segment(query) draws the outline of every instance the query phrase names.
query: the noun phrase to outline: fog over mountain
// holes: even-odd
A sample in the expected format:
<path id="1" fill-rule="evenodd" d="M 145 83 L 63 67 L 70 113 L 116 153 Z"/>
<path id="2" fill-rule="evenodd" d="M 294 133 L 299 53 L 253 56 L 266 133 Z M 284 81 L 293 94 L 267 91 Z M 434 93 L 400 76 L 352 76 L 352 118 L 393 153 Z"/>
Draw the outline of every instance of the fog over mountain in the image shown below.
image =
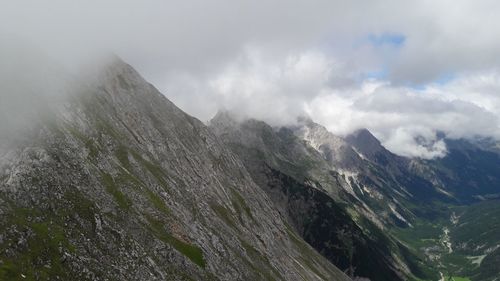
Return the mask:
<path id="1" fill-rule="evenodd" d="M 499 137 L 500 99 L 498 93 L 500 87 L 499 58 L 500 36 L 495 28 L 500 22 L 496 13 L 500 4 L 496 1 L 391 1 L 264 1 L 161 1 L 88 1 L 77 3 L 57 0 L 48 2 L 32 1 L 17 2 L 1 1 L 0 18 L 0 44 L 16 41 L 39 49 L 68 68 L 87 63 L 99 52 L 112 52 L 132 63 L 169 98 L 187 112 L 204 121 L 208 120 L 221 108 L 229 109 L 244 116 L 262 119 L 276 125 L 293 123 L 299 115 L 307 115 L 336 134 L 345 135 L 359 128 L 369 128 L 389 150 L 401 155 L 431 158 L 444 156 L 448 149 L 437 133 L 444 133 L 448 138 Z M 1 68 L 8 69 L 8 64 L 2 64 Z M 16 55 L 8 55 L 16 61 Z"/>

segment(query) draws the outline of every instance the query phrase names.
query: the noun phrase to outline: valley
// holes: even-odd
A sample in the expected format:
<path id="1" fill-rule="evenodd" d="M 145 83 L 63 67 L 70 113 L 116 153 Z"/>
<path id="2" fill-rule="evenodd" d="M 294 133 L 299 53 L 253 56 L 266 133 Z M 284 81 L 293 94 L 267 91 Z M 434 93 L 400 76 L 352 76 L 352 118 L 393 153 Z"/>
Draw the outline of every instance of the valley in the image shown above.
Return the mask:
<path id="1" fill-rule="evenodd" d="M 407 245 L 415 253 L 424 257 L 427 262 L 429 270 L 438 271 L 442 277 L 441 280 L 496 280 L 498 268 L 496 264 L 492 264 L 490 260 L 495 260 L 497 253 L 495 252 L 500 246 L 500 227 L 496 222 L 500 213 L 500 202 L 496 200 L 491 200 L 462 206 L 444 206 L 440 216 L 433 219 L 420 219 L 415 222 L 412 227 L 406 228 L 395 227 L 391 229 L 391 233 Z"/>

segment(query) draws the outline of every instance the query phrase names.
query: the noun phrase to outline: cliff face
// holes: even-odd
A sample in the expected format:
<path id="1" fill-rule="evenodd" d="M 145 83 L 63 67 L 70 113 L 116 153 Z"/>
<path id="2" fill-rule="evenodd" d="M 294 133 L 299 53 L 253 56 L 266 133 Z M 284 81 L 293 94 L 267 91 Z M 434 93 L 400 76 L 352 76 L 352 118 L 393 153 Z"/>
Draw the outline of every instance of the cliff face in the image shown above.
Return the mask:
<path id="1" fill-rule="evenodd" d="M 47 280 L 349 280 L 342 272 L 317 253 L 292 230 L 264 191 L 256 185 L 240 160 L 203 124 L 180 110 L 143 79 L 127 64 L 115 59 L 90 82 L 76 86 L 71 90 L 77 92 L 69 96 L 48 114 L 41 115 L 36 124 L 10 145 L 0 147 L 0 279 Z"/>
<path id="2" fill-rule="evenodd" d="M 407 249 L 384 231 L 392 222 L 384 214 L 374 212 L 376 206 L 388 210 L 388 198 L 379 198 L 380 203 L 371 201 L 368 194 L 363 194 L 363 187 L 356 177 L 365 168 L 366 162 L 347 141 L 341 138 L 334 136 L 323 128 L 310 122 L 304 127 L 282 128 L 273 128 L 265 123 L 257 120 L 235 121 L 228 112 L 221 112 L 210 121 L 210 126 L 220 137 L 242 160 L 256 183 L 267 193 L 296 232 L 326 258 L 353 277 L 364 277 L 373 280 L 406 280 L 413 274 L 403 254 Z M 370 186 L 373 190 L 378 187 Z"/>
<path id="3" fill-rule="evenodd" d="M 491 140 L 446 140 L 448 153 L 445 157 L 431 160 L 413 159 L 398 156 L 385 149 L 377 139 L 367 130 L 360 130 L 344 137 L 334 135 L 322 126 L 302 117 L 293 127 L 272 127 L 259 120 L 236 120 L 231 112 L 220 112 L 210 122 L 210 127 L 241 159 L 254 180 L 269 196 L 297 233 L 326 258 L 353 277 L 367 277 L 372 280 L 436 280 L 443 276 L 467 276 L 474 280 L 493 280 L 493 276 L 498 276 L 498 268 L 491 265 L 498 260 L 498 238 L 499 228 L 495 220 L 498 215 L 498 173 L 500 158 L 496 143 Z M 470 257 L 482 257 L 479 262 Z"/>

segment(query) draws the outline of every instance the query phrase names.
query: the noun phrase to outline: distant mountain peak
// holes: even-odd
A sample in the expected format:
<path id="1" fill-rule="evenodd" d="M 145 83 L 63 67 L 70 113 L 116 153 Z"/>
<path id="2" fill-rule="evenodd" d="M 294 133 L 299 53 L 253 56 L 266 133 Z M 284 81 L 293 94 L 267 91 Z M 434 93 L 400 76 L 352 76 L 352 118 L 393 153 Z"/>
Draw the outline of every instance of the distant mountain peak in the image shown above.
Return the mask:
<path id="1" fill-rule="evenodd" d="M 346 136 L 346 140 L 349 139 L 358 138 L 367 141 L 380 144 L 380 142 L 369 130 L 365 128 L 361 128 Z"/>
<path id="2" fill-rule="evenodd" d="M 237 123 L 236 120 L 238 118 L 236 118 L 234 113 L 228 110 L 224 109 L 219 109 L 212 119 L 211 118 L 210 123 L 214 122 L 221 123 Z"/>
<path id="3" fill-rule="evenodd" d="M 362 153 L 365 154 L 365 153 L 369 154 L 385 150 L 380 141 L 367 129 L 363 128 L 364 129 L 359 129 L 350 134 L 345 137 L 345 139 L 348 143 L 352 145 Z"/>
<path id="4" fill-rule="evenodd" d="M 314 124 L 314 122 L 312 118 L 310 116 L 306 115 L 301 115 L 297 117 L 297 123 L 304 125 L 307 125 Z"/>

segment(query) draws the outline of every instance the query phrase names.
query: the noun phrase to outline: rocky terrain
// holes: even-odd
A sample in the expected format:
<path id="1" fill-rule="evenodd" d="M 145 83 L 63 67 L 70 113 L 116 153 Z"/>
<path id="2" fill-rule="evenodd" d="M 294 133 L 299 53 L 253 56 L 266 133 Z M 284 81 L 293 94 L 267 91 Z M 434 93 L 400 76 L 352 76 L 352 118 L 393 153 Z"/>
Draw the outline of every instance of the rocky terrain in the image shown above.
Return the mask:
<path id="1" fill-rule="evenodd" d="M 460 224 L 454 212 L 471 213 L 475 208 L 478 200 L 496 199 L 498 177 L 495 172 L 499 163 L 498 153 L 491 144 L 446 140 L 450 150 L 448 155 L 441 159 L 430 160 L 412 159 L 398 156 L 385 149 L 377 139 L 367 130 L 360 130 L 344 137 L 333 135 L 322 126 L 306 118 L 300 118 L 296 125 L 285 127 L 272 127 L 258 120 L 238 121 L 231 112 L 220 112 L 210 122 L 210 126 L 233 151 L 240 156 L 255 182 L 266 191 L 298 234 L 329 260 L 352 276 L 380 280 L 437 280 L 444 276 L 470 276 L 478 280 L 487 280 L 495 270 L 488 266 L 488 274 L 484 274 L 476 257 L 492 256 L 485 261 L 494 260 L 496 246 L 499 240 L 490 238 L 498 231 L 495 225 L 480 219 L 482 228 L 494 227 L 488 234 L 487 243 L 476 244 L 486 239 L 476 239 L 478 226 L 471 227 L 470 223 Z M 450 217 L 454 217 L 455 224 L 450 224 Z M 476 219 L 483 217 L 476 212 Z M 497 213 L 495 208 L 489 212 Z"/>
<path id="2" fill-rule="evenodd" d="M 380 200 L 387 200 L 374 185 L 370 193 L 357 176 L 358 170 L 363 168 L 363 160 L 350 144 L 342 138 L 333 135 L 318 125 L 308 120 L 303 127 L 274 129 L 263 122 L 252 120 L 238 122 L 227 112 L 220 112 L 210 123 L 211 128 L 240 156 L 256 183 L 267 192 L 296 231 L 303 238 L 333 263 L 353 277 L 369 278 L 373 280 L 406 280 L 413 277 L 410 267 L 419 267 L 411 263 L 415 260 L 404 255 L 409 251 L 396 240 L 383 232 L 392 222 L 391 218 L 375 212 L 371 202 L 360 198 L 377 192 Z"/>
<path id="3" fill-rule="evenodd" d="M 268 196 L 253 180 L 241 161 L 202 123 L 177 108 L 127 64 L 115 58 L 102 69 L 83 82 L 77 77 L 69 95 L 49 112 L 38 115 L 32 126 L 17 137 L 3 143 L 0 157 L 0 280 L 348 280 L 347 276 L 310 247 L 288 224 Z"/>

